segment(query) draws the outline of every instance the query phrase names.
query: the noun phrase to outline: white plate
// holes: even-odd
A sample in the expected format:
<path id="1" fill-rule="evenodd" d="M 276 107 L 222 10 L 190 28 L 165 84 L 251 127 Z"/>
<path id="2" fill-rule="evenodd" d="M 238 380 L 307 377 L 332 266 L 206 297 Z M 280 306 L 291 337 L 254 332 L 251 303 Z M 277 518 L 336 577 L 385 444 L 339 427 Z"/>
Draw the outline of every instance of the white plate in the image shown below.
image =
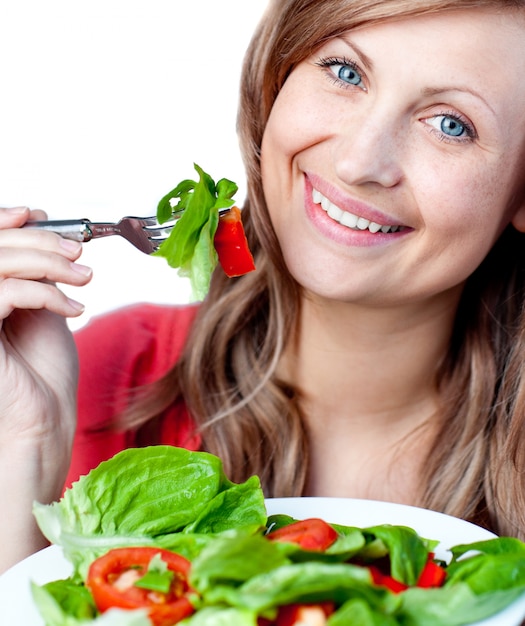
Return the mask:
<path id="1" fill-rule="evenodd" d="M 364 500 L 332 498 L 284 498 L 266 500 L 268 514 L 285 513 L 297 518 L 320 517 L 330 522 L 362 527 L 385 523 L 410 526 L 427 539 L 438 539 L 441 543 L 436 552 L 440 558 L 446 557 L 448 548 L 461 543 L 468 543 L 495 537 L 488 531 L 459 519 L 427 510 L 404 505 Z M 43 622 L 33 604 L 29 587 L 30 580 L 40 584 L 68 576 L 71 568 L 58 547 L 53 546 L 37 553 L 20 562 L 0 577 L 0 625 L 43 626 Z M 478 622 L 475 626 L 520 626 L 525 616 L 525 596 L 499 614 L 482 622 Z"/>

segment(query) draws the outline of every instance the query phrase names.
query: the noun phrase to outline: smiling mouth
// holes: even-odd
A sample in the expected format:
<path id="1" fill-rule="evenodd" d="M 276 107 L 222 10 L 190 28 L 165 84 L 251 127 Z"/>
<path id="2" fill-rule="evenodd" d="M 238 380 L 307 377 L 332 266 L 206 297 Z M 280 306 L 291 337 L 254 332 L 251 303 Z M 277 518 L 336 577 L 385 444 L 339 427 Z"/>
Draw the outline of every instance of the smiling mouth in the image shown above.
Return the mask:
<path id="1" fill-rule="evenodd" d="M 362 217 L 343 210 L 329 200 L 317 190 L 313 188 L 312 193 L 312 199 L 314 203 L 320 205 L 330 218 L 342 225 L 353 230 L 360 231 L 367 230 L 372 233 L 393 233 L 404 230 L 404 227 L 400 225 L 393 225 L 381 224 L 374 222 Z"/>

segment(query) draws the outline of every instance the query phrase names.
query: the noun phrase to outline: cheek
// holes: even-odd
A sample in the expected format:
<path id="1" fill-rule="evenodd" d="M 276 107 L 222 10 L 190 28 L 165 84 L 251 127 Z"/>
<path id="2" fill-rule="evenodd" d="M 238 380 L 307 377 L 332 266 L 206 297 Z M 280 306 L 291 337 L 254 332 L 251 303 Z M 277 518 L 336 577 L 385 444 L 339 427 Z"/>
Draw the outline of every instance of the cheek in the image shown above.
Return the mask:
<path id="1" fill-rule="evenodd" d="M 287 159 L 292 157 L 296 150 L 296 143 L 301 136 L 302 132 L 299 126 L 289 114 L 287 108 L 279 97 L 272 110 L 266 126 L 261 147 L 261 165 L 263 170 L 277 169 L 281 166 L 275 162 L 282 162 L 283 159 Z"/>
<path id="2" fill-rule="evenodd" d="M 295 155 L 320 142 L 326 135 L 326 123 L 328 104 L 323 102 L 323 98 L 315 89 L 315 85 L 311 85 L 303 69 L 298 69 L 292 73 L 279 93 L 272 108 L 263 137 L 261 158 L 268 165 L 268 160 L 292 159 Z"/>
<path id="3" fill-rule="evenodd" d="M 309 149 L 320 144 L 326 136 L 326 125 L 319 112 L 318 99 L 307 86 L 308 81 L 302 81 L 300 73 L 298 72 L 289 77 L 275 101 L 266 125 L 261 147 L 261 174 L 266 202 L 275 227 L 280 227 L 277 222 L 287 220 L 282 209 L 290 205 L 294 198 L 294 181 L 301 183 L 295 186 L 295 194 L 298 189 L 302 191 L 301 160 L 312 154 Z"/>
<path id="4" fill-rule="evenodd" d="M 444 230 L 452 230 L 459 233 L 468 230 L 472 235 L 477 232 L 491 240 L 500 232 L 509 220 L 508 210 L 509 200 L 508 185 L 502 183 L 505 178 L 505 174 L 500 167 L 493 167 L 485 165 L 463 163 L 461 167 L 448 167 L 441 170 L 434 168 L 426 170 L 418 183 L 413 185 L 413 189 L 419 190 L 418 205 L 429 209 L 423 212 L 424 221 Z"/>
<path id="5" fill-rule="evenodd" d="M 261 173 L 263 190 L 267 207 L 273 222 L 278 199 L 282 194 L 282 178 L 285 158 L 284 151 L 284 146 L 278 128 L 271 118 L 266 127 L 261 147 Z"/>
<path id="6" fill-rule="evenodd" d="M 297 138 L 301 137 L 301 132 L 290 118 L 286 104 L 280 95 L 273 108 L 267 123 L 263 137 L 261 148 L 261 175 L 266 202 L 271 215 L 275 215 L 280 204 L 287 199 L 291 191 L 291 185 L 290 174 L 294 156 L 297 151 Z"/>
<path id="7" fill-rule="evenodd" d="M 427 234 L 421 260 L 440 258 L 440 267 L 449 269 L 442 275 L 452 277 L 455 282 L 465 279 L 476 269 L 486 256 L 509 221 L 508 206 L 509 198 L 507 193 L 502 193 L 500 182 L 501 172 L 495 168 L 466 168 L 462 170 L 448 170 L 448 176 L 427 179 L 426 184 L 419 184 L 418 188 L 426 191 L 420 193 L 417 199 L 424 221 L 424 230 Z"/>

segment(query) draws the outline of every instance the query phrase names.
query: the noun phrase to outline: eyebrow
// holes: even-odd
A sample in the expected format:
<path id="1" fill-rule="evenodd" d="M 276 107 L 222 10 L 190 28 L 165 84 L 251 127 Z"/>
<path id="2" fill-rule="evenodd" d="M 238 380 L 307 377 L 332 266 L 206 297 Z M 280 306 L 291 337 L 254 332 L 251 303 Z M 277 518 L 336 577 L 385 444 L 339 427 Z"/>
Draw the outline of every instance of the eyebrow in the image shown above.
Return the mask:
<path id="1" fill-rule="evenodd" d="M 373 69 L 374 65 L 372 59 L 355 43 L 350 40 L 347 35 L 342 35 L 341 38 L 348 46 L 354 50 L 361 59 L 362 62 L 366 69 L 369 70 Z"/>
<path id="2" fill-rule="evenodd" d="M 442 85 L 444 86 L 432 87 L 428 87 L 424 88 L 421 92 L 423 96 L 428 97 L 438 95 L 442 93 L 451 92 L 467 93 L 475 97 L 485 104 L 486 107 L 495 115 L 496 115 L 495 111 L 485 98 L 481 94 L 475 90 L 471 89 L 467 87 L 461 87 L 449 85 Z"/>

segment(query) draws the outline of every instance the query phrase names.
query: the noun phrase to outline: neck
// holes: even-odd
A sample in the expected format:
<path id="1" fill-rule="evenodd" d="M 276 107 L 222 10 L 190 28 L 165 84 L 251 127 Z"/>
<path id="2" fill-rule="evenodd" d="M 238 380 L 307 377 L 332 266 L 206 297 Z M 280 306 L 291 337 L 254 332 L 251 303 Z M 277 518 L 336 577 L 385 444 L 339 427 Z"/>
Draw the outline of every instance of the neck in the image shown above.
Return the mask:
<path id="1" fill-rule="evenodd" d="M 312 299 L 304 300 L 296 343 L 289 348 L 282 362 L 281 374 L 299 390 L 310 441 L 312 473 L 309 490 L 312 495 L 343 495 L 410 501 L 410 494 L 379 493 L 377 489 L 367 487 L 359 493 L 354 485 L 333 482 L 334 471 L 324 475 L 327 457 L 331 459 L 331 469 L 346 477 L 355 467 L 364 477 L 366 464 L 383 464 L 386 474 L 391 460 L 403 450 L 411 461 L 402 469 L 404 476 L 401 481 L 412 494 L 417 491 L 418 463 L 423 462 L 437 427 L 434 418 L 438 408 L 436 385 L 437 370 L 447 351 L 453 323 L 454 307 L 434 306 L 406 308 L 402 310 L 366 309 L 343 303 L 319 303 Z"/>
<path id="2" fill-rule="evenodd" d="M 308 298 L 303 304 L 297 340 L 286 353 L 284 363 L 287 378 L 302 391 L 307 402 L 327 406 L 341 406 L 352 407 L 356 413 L 378 414 L 420 403 L 434 393 L 436 369 L 446 353 L 452 329 L 454 310 L 450 307 L 418 308 L 398 310 L 368 309 L 337 302 L 320 304 Z"/>

